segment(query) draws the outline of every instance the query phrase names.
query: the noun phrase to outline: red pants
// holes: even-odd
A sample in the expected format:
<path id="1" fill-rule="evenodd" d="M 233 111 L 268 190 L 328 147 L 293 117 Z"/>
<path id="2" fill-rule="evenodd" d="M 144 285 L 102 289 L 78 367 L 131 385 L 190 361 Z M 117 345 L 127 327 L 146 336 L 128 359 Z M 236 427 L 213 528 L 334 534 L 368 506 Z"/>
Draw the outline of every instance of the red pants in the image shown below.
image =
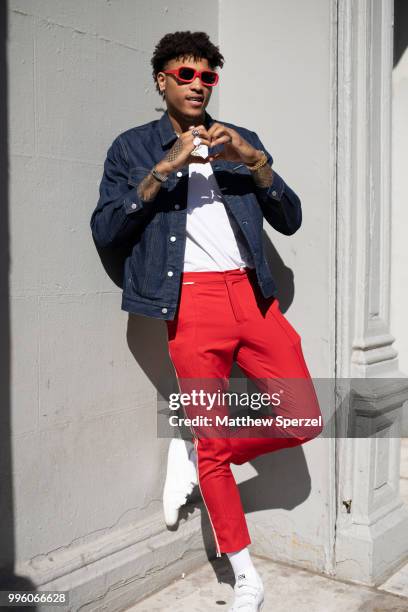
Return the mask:
<path id="1" fill-rule="evenodd" d="M 175 369 L 181 393 L 189 389 L 189 380 L 203 380 L 207 389 L 210 380 L 215 380 L 211 390 L 227 387 L 234 360 L 249 379 L 253 380 L 259 390 L 268 390 L 273 379 L 288 380 L 285 391 L 288 400 L 279 412 L 285 416 L 318 418 L 321 423 L 321 414 L 315 391 L 301 348 L 301 337 L 281 312 L 277 298 L 264 298 L 257 283 L 254 269 L 238 269 L 222 272 L 183 272 L 181 298 L 175 319 L 167 322 L 169 354 Z M 237 551 L 251 543 L 239 492 L 229 464 L 241 464 L 261 454 L 302 444 L 320 434 L 323 426 L 319 425 L 313 428 L 290 428 L 279 436 L 275 433 L 269 437 L 242 437 L 242 429 L 239 435 L 201 436 L 192 428 L 194 442 L 197 453 L 198 480 L 202 497 L 207 509 L 214 536 L 217 553 Z M 302 380 L 302 395 L 291 393 L 291 379 Z M 226 407 L 216 405 L 210 413 L 225 413 Z"/>

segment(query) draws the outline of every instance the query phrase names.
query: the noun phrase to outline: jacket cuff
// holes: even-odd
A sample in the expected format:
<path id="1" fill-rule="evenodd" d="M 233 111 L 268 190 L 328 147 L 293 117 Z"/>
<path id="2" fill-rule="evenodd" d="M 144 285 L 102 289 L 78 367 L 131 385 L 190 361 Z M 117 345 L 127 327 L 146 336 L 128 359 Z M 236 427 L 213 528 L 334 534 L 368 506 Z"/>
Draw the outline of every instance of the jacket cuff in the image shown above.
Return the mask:
<path id="1" fill-rule="evenodd" d="M 285 183 L 281 176 L 273 169 L 273 181 L 271 185 L 266 192 L 266 196 L 276 200 L 281 201 L 285 188 Z"/>
<path id="2" fill-rule="evenodd" d="M 282 198 L 285 191 L 285 183 L 281 176 L 273 169 L 273 179 L 272 184 L 268 187 L 261 187 L 257 186 L 257 191 L 263 201 L 267 201 L 269 199 L 275 200 L 281 202 Z"/>
<path id="3" fill-rule="evenodd" d="M 141 211 L 146 203 L 141 200 L 140 199 L 137 193 L 137 187 L 134 187 L 125 195 L 119 198 L 117 204 L 117 208 L 122 207 L 126 215 L 131 215 L 136 212 Z"/>

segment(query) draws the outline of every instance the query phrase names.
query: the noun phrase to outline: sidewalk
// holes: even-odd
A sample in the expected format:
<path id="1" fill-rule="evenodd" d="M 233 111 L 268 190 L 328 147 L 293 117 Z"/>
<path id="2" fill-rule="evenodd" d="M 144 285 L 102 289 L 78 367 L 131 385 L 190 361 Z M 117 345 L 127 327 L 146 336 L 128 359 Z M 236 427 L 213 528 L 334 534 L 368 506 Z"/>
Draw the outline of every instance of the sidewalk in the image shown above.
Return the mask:
<path id="1" fill-rule="evenodd" d="M 408 612 L 408 589 L 406 597 L 397 596 L 377 588 L 366 587 L 342 582 L 303 570 L 257 557 L 253 557 L 254 563 L 263 580 L 265 589 L 265 601 L 262 612 L 323 612 Z M 179 580 L 127 610 L 129 612 L 198 612 L 227 611 L 233 600 L 233 576 L 230 570 L 228 561 L 222 557 L 207 563 L 201 568 Z M 406 572 L 406 589 L 408 586 L 408 572 Z M 217 576 L 222 582 L 218 583 Z"/>
<path id="2" fill-rule="evenodd" d="M 376 588 L 367 587 L 340 581 L 294 567 L 253 556 L 254 563 L 263 580 L 265 589 L 265 601 L 262 612 L 345 612 L 408 612 L 408 563 L 380 586 Z M 229 562 L 224 555 L 215 559 L 163 589 L 130 608 L 125 612 L 196 612 L 227 611 L 233 600 L 233 589 L 234 579 Z M 408 438 L 404 438 L 401 445 L 401 473 L 400 486 L 401 496 L 408 505 Z"/>

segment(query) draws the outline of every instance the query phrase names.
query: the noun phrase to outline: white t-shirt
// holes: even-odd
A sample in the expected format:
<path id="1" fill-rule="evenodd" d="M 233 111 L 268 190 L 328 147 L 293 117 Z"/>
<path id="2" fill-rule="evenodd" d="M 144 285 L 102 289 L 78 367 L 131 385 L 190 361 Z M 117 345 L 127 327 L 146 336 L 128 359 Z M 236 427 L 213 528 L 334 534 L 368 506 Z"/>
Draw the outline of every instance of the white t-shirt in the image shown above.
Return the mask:
<path id="1" fill-rule="evenodd" d="M 223 202 L 223 197 L 212 170 L 211 162 L 206 163 L 189 163 L 189 171 L 185 254 L 184 265 L 184 271 L 222 271 L 239 268 L 245 266 L 254 268 L 252 257 L 240 228 L 233 216 L 227 210 Z"/>

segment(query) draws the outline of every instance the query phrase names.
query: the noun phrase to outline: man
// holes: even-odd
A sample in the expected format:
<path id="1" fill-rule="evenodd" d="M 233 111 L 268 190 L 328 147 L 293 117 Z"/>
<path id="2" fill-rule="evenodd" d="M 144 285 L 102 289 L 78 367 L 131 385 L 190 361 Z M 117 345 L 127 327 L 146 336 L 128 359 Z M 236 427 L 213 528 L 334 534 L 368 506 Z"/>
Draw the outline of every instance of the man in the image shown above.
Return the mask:
<path id="1" fill-rule="evenodd" d="M 224 58 L 205 33 L 188 31 L 168 34 L 157 43 L 152 60 L 154 82 L 168 108 L 161 118 L 123 132 L 114 141 L 108 151 L 100 188 L 100 197 L 91 219 L 93 237 L 98 246 L 130 245 L 131 252 L 124 265 L 122 309 L 142 315 L 164 319 L 167 325 L 169 351 L 181 390 L 188 390 L 190 380 L 205 379 L 213 390 L 226 389 L 233 361 L 262 389 L 270 392 L 272 380 L 302 379 L 308 383 L 308 392 L 302 395 L 302 402 L 288 401 L 285 405 L 286 414 L 296 418 L 302 409 L 310 417 L 320 417 L 320 411 L 300 344 L 301 337 L 280 311 L 274 281 L 263 253 L 262 236 L 263 217 L 281 234 L 292 235 L 299 229 L 302 219 L 300 199 L 279 174 L 272 170 L 272 158 L 255 132 L 223 121 L 216 121 L 205 110 L 220 77 L 215 69 L 223 67 Z M 171 440 L 163 500 L 166 523 L 171 526 L 177 522 L 178 512 L 194 485 L 198 484 L 209 515 L 218 556 L 225 552 L 230 559 L 236 578 L 233 610 L 252 612 L 261 608 L 264 598 L 262 581 L 253 564 L 247 547 L 251 543 L 237 486 L 230 468 L 230 463 L 241 464 L 263 453 L 301 444 L 321 433 L 321 425 L 307 431 L 296 428 L 289 434 L 265 438 L 200 435 L 192 428 L 194 444 L 178 439 Z M 216 404 L 214 411 L 225 415 L 225 407 Z"/>

